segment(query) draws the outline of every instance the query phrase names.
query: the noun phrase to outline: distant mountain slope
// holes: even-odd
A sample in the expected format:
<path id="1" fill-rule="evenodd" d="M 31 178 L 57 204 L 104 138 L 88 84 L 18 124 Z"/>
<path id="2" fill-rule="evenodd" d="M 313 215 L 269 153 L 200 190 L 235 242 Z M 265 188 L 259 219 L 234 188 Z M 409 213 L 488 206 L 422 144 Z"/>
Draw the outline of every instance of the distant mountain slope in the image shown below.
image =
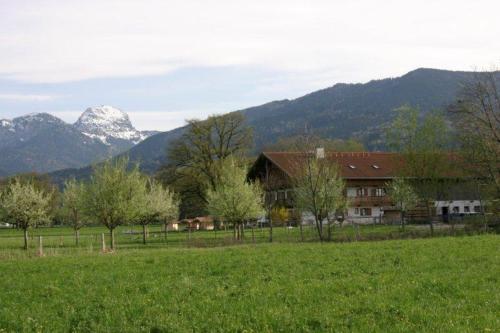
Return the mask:
<path id="1" fill-rule="evenodd" d="M 293 100 L 274 101 L 266 104 L 237 111 L 245 114 L 248 124 L 254 129 L 255 147 L 256 152 L 266 145 L 275 142 L 280 138 L 304 133 L 305 128 L 316 135 L 331 138 L 348 138 L 355 137 L 362 141 L 370 150 L 385 150 L 383 139 L 384 131 L 394 114 L 392 110 L 404 104 L 409 104 L 420 107 L 422 114 L 432 109 L 445 107 L 453 101 L 462 84 L 473 77 L 474 72 L 462 72 L 431 69 L 417 69 L 401 77 L 376 80 L 363 84 L 338 84 Z M 184 127 L 154 135 L 135 146 L 128 153 L 132 161 L 141 161 L 142 170 L 153 173 L 165 160 L 165 154 L 168 143 L 182 134 Z M 52 175 L 57 179 L 63 179 L 66 175 L 77 176 L 90 173 L 90 168 L 79 170 L 63 170 Z"/>
<path id="2" fill-rule="evenodd" d="M 142 132 L 135 129 L 125 113 L 112 107 L 87 108 L 75 125 L 68 124 L 58 118 L 46 113 L 31 114 L 10 120 L 6 119 L 0 120 L 0 178 L 19 173 L 36 171 L 42 173 L 61 169 L 81 167 L 104 159 L 129 149 L 154 132 Z"/>
<path id="3" fill-rule="evenodd" d="M 132 163 L 139 162 L 142 170 L 145 172 L 152 174 L 166 161 L 166 150 L 169 143 L 181 136 L 185 129 L 185 127 L 181 127 L 170 131 L 156 134 L 146 139 L 128 151 L 116 156 L 119 157 L 128 156 Z M 67 179 L 72 178 L 83 179 L 87 179 L 90 175 L 92 171 L 92 165 L 85 166 L 87 167 L 65 169 L 52 172 L 49 174 L 54 182 L 60 185 Z"/>
<path id="4" fill-rule="evenodd" d="M 386 125 L 393 117 L 393 109 L 404 104 L 409 104 L 419 107 L 423 113 L 432 109 L 444 107 L 453 101 L 460 87 L 461 83 L 472 78 L 473 72 L 457 72 L 429 69 L 418 69 L 398 78 L 394 78 L 372 81 L 365 84 L 337 84 L 329 88 L 315 92 L 294 100 L 288 100 L 271 103 L 241 111 L 247 116 L 249 124 L 254 127 L 256 134 L 256 147 L 261 147 L 270 142 L 275 142 L 278 137 L 302 133 L 307 125 L 315 135 L 332 138 L 345 138 L 356 137 L 372 150 L 385 149 L 384 145 L 380 138 Z"/>

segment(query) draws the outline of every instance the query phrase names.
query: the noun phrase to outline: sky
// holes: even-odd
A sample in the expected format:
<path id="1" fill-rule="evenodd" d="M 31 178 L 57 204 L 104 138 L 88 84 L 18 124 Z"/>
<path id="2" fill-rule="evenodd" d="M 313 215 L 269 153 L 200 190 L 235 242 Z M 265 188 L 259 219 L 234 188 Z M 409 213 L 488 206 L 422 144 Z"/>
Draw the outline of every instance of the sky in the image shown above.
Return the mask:
<path id="1" fill-rule="evenodd" d="M 178 0 L 0 0 L 0 118 L 11 118 L 32 112 L 48 112 L 73 123 L 88 106 L 111 105 L 127 112 L 137 129 L 166 130 L 183 125 L 185 119 L 201 118 L 287 98 L 291 99 L 341 82 L 352 83 L 399 76 L 420 67 L 459 70 L 491 69 L 500 65 L 500 24 L 498 20 L 499 0 L 462 1 L 458 0 L 383 1 L 363 0 Z"/>

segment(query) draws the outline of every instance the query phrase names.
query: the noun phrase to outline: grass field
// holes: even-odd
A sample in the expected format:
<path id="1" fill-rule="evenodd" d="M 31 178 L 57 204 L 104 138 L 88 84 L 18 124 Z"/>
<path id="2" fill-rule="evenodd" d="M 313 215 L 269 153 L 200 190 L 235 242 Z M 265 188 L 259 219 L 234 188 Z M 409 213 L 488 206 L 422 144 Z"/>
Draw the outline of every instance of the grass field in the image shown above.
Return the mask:
<path id="1" fill-rule="evenodd" d="M 19 256 L 0 259 L 0 273 L 2 284 L 0 291 L 0 332 L 215 332 L 219 331 L 242 332 L 309 332 L 332 331 L 394 332 L 422 331 L 433 332 L 500 332 L 500 235 L 484 235 L 467 237 L 444 237 L 428 239 L 341 243 L 290 243 L 262 244 L 209 248 L 157 247 L 153 245 L 141 248 L 124 247 L 112 254 L 100 254 L 96 252 L 71 252 L 40 258 Z M 10 239 L 5 234 L 0 243 Z"/>

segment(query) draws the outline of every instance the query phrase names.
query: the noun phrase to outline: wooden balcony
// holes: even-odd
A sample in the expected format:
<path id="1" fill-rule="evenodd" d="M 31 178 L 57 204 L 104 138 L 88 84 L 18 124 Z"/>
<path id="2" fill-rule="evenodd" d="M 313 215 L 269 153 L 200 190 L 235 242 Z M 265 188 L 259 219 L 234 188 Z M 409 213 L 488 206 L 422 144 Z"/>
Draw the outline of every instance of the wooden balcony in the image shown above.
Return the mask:
<path id="1" fill-rule="evenodd" d="M 365 206 L 372 207 L 376 206 L 380 207 L 389 206 L 393 206 L 393 204 L 391 200 L 388 196 L 364 196 L 360 197 L 349 197 L 349 200 L 352 206 L 357 207 L 355 206 L 361 207 Z"/>

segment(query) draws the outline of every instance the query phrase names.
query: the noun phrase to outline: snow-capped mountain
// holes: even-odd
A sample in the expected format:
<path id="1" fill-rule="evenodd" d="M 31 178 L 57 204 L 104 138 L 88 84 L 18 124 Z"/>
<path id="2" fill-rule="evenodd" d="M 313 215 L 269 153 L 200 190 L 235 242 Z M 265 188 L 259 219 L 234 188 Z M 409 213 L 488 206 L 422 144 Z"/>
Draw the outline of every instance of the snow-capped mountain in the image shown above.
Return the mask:
<path id="1" fill-rule="evenodd" d="M 98 107 L 90 107 L 83 113 L 74 125 L 79 130 L 85 135 L 98 139 L 105 144 L 109 145 L 115 140 L 124 140 L 136 144 L 148 137 L 147 133 L 139 131 L 133 127 L 128 115 L 124 112 L 111 106 L 106 106 L 105 105 Z"/>
<path id="2" fill-rule="evenodd" d="M 0 120 L 0 148 L 10 146 L 17 143 L 28 141 L 40 131 L 46 130 L 54 126 L 68 125 L 61 120 L 47 113 L 35 113 L 15 118 L 11 120 L 5 119 Z"/>
<path id="3" fill-rule="evenodd" d="M 47 172 L 67 168 L 77 168 L 93 163 L 122 152 L 128 149 L 156 132 L 142 132 L 135 129 L 126 113 L 110 106 L 89 108 L 83 113 L 75 124 L 69 124 L 58 118 L 47 113 L 34 113 L 12 119 L 0 119 L 0 177 L 22 172 Z"/>

